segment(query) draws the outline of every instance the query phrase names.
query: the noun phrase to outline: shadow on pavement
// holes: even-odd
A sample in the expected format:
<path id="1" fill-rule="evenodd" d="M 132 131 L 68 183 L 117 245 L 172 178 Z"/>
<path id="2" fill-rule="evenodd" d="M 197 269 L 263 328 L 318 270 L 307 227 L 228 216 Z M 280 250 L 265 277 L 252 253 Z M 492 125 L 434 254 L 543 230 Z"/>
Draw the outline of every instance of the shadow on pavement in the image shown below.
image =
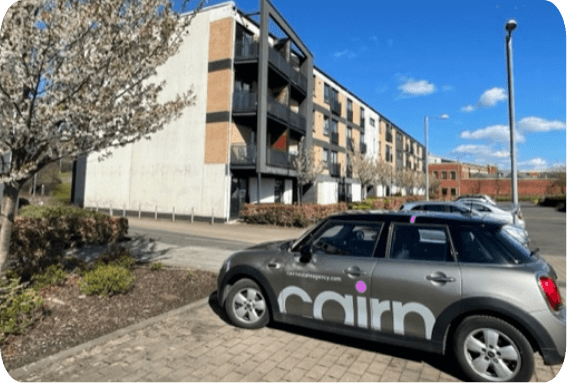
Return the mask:
<path id="1" fill-rule="evenodd" d="M 450 351 L 446 356 L 425 352 L 403 347 L 389 345 L 356 338 L 339 335 L 333 333 L 310 329 L 271 321 L 268 327 L 279 330 L 340 345 L 378 353 L 414 361 L 426 363 L 435 368 L 460 380 L 467 381 L 466 377 L 459 369 Z M 217 300 L 217 292 L 215 291 L 209 297 L 209 306 L 218 317 L 230 326 L 233 326 L 223 308 L 220 307 Z"/>

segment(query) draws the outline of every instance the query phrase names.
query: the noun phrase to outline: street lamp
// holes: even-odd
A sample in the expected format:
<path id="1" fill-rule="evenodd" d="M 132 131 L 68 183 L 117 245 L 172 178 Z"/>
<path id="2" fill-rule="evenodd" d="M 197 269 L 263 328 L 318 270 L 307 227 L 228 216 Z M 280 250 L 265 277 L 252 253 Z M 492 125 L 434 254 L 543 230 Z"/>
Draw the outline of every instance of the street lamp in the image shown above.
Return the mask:
<path id="1" fill-rule="evenodd" d="M 519 211 L 517 173 L 516 166 L 515 139 L 514 95 L 513 74 L 512 49 L 512 32 L 517 26 L 516 20 L 510 19 L 506 24 L 505 28 L 507 32 L 506 39 L 507 69 L 508 82 L 509 108 L 510 140 L 511 172 L 511 185 L 514 209 L 517 213 Z M 514 222 L 516 216 L 514 213 Z"/>
<path id="2" fill-rule="evenodd" d="M 425 145 L 425 191 L 426 201 L 429 201 L 429 184 L 428 161 L 428 123 L 429 119 L 435 119 L 444 120 L 449 118 L 448 114 L 445 113 L 440 116 L 429 116 L 425 115 L 424 122 Z"/>

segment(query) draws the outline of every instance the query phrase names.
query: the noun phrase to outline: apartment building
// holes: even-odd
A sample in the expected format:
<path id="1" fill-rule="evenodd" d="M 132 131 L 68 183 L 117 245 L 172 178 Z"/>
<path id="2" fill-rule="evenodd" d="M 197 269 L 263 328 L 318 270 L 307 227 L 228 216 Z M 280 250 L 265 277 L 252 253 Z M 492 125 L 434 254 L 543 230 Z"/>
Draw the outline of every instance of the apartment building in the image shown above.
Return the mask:
<path id="1" fill-rule="evenodd" d="M 374 159 L 383 158 L 386 147 L 401 154 L 396 166 L 420 168 L 421 145 L 392 123 L 387 124 L 398 142 L 385 144 L 386 134 L 381 132 L 384 117 L 354 94 L 313 64 L 313 55 L 290 25 L 268 0 L 261 0 L 259 17 L 249 16 L 240 11 L 232 1 L 203 9 L 192 21 L 190 32 L 177 54 L 158 70 L 158 81 L 167 80 L 165 97 L 172 97 L 193 87 L 197 96 L 196 103 L 185 110 L 181 118 L 146 140 L 115 150 L 111 158 L 99 162 L 96 154 L 76 163 L 75 170 L 74 201 L 86 207 L 145 215 L 209 218 L 225 221 L 236 217 L 244 203 L 269 202 L 291 203 L 300 200 L 321 203 L 361 200 L 361 184 L 353 177 L 349 153 L 356 150 Z M 313 148 L 324 170 L 315 183 L 300 190 L 293 164 L 303 138 L 308 148 Z M 370 195 L 391 194 L 395 182 L 387 187 L 369 186 Z M 414 152 L 404 150 L 404 144 L 415 147 Z"/>

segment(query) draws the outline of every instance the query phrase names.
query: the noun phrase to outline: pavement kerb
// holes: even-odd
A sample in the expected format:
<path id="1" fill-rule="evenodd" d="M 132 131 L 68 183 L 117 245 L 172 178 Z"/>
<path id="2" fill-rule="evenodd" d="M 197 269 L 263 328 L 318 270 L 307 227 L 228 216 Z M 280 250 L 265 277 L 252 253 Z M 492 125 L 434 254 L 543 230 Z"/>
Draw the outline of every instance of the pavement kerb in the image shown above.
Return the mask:
<path id="1" fill-rule="evenodd" d="M 208 304 L 209 298 L 208 296 L 197 301 L 184 306 L 145 320 L 136 324 L 120 329 L 108 334 L 71 348 L 37 361 L 8 372 L 12 377 L 12 374 L 29 373 L 36 369 L 40 369 L 61 360 L 78 354 L 85 350 L 98 346 L 118 337 L 125 335 L 130 332 L 138 330 L 167 318 L 181 314 L 185 312 L 198 309 Z"/>

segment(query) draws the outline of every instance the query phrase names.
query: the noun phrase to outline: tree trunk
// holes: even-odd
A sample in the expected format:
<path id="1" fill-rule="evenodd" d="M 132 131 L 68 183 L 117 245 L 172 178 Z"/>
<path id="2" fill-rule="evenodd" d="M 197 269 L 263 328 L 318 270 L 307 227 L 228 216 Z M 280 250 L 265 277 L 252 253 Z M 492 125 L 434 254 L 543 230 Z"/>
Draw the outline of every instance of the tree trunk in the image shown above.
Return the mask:
<path id="1" fill-rule="evenodd" d="M 4 185 L 2 204 L 0 218 L 0 278 L 4 277 L 8 260 L 13 226 L 17 200 L 21 186 L 19 187 L 9 184 Z"/>

